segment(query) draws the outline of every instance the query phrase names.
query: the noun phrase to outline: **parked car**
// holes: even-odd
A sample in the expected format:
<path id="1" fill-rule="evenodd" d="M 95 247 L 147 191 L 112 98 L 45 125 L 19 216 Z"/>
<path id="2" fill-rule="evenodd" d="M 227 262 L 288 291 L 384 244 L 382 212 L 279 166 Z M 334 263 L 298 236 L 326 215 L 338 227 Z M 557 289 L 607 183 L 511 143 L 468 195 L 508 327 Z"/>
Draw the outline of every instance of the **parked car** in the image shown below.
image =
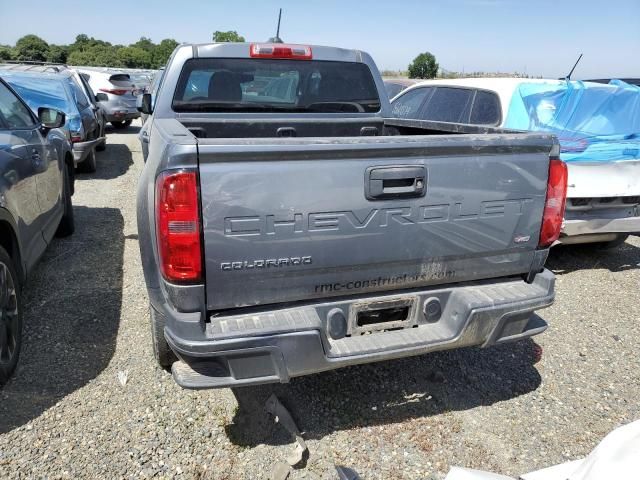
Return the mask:
<path id="1" fill-rule="evenodd" d="M 81 85 L 88 101 L 90 102 L 100 128 L 101 136 L 105 139 L 96 145 L 96 151 L 104 151 L 106 148 L 106 124 L 108 123 L 107 116 L 107 111 L 103 102 L 108 102 L 108 96 L 103 93 L 96 94 L 89 84 L 85 76 L 76 70 L 71 70 L 77 83 Z"/>
<path id="2" fill-rule="evenodd" d="M 405 78 L 384 78 L 384 85 L 389 99 L 392 99 L 396 96 L 401 92 L 418 82 L 418 80 Z"/>
<path id="3" fill-rule="evenodd" d="M 96 171 L 96 163 L 95 148 L 105 143 L 103 128 L 105 126 L 100 124 L 92 103 L 87 98 L 82 88 L 74 78 L 74 73 L 67 69 L 62 69 L 57 72 L 45 72 L 21 71 L 0 69 L 0 77 L 4 78 L 21 96 L 35 113 L 41 107 L 50 107 L 64 112 L 67 118 L 64 128 L 73 147 L 73 154 L 76 167 L 79 171 L 91 173 Z"/>
<path id="4" fill-rule="evenodd" d="M 148 115 L 148 156 L 138 183 L 137 218 L 142 262 L 151 308 L 152 339 L 157 363 L 171 367 L 175 381 L 186 388 L 212 388 L 287 381 L 292 377 L 351 365 L 474 345 L 488 346 L 540 334 L 547 326 L 533 311 L 550 306 L 554 297 L 554 274 L 543 268 L 550 245 L 559 236 L 566 191 L 566 165 L 556 158 L 560 149 L 554 136 L 393 118 L 383 82 L 371 57 L 365 52 L 328 47 L 278 44 L 227 43 L 178 46 L 167 67 L 154 107 L 149 93 L 142 98 L 143 109 Z M 270 89 L 270 81 L 257 87 L 255 77 L 294 79 L 295 88 Z"/>
<path id="5" fill-rule="evenodd" d="M 73 193 L 73 156 L 70 145 L 63 132 L 59 129 L 65 122 L 65 113 L 50 108 L 40 106 L 37 117 L 4 80 L 0 79 L 0 384 L 5 384 L 16 367 L 22 344 L 22 284 L 54 235 L 67 236 L 74 232 L 74 221 L 71 197 Z"/>
<path id="6" fill-rule="evenodd" d="M 136 99 L 138 92 L 129 74 L 109 69 L 89 69 L 85 67 L 76 67 L 75 70 L 79 71 L 88 82 L 92 89 L 97 93 L 101 93 L 107 96 L 100 102 L 105 111 L 107 120 L 117 129 L 122 129 L 127 127 L 131 124 L 133 119 L 139 118 L 140 114 L 136 107 Z"/>
<path id="7" fill-rule="evenodd" d="M 425 81 L 404 91 L 392 101 L 393 115 L 397 117 L 502 127 L 522 130 L 543 131 L 557 134 L 561 145 L 561 158 L 568 163 L 568 199 L 562 232 L 558 244 L 594 243 L 609 248 L 622 244 L 629 235 L 640 232 L 640 117 L 640 88 L 621 82 L 605 85 L 597 83 L 574 81 L 513 78 L 470 78 Z"/>
<path id="8" fill-rule="evenodd" d="M 105 109 L 100 103 L 108 98 L 104 94 L 96 95 L 83 77 L 75 70 L 69 70 L 67 66 L 62 64 L 42 63 L 37 62 L 23 63 L 4 63 L 0 66 L 3 70 L 20 71 L 47 73 L 58 73 L 68 70 L 73 77 L 76 83 L 82 90 L 86 99 L 90 104 L 100 128 L 100 132 L 99 137 L 104 139 L 96 144 L 95 150 L 102 151 L 106 149 L 106 143 L 105 128 L 107 123 Z"/>

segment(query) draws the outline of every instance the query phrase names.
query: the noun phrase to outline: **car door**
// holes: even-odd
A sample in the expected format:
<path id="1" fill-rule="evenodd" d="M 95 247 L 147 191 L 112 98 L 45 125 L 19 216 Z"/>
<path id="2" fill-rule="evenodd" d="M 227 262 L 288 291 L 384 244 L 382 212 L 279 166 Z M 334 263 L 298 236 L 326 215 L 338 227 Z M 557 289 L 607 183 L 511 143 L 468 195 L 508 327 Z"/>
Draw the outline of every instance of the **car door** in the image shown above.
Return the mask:
<path id="1" fill-rule="evenodd" d="M 1 196 L 0 207 L 9 211 L 16 222 L 18 240 L 21 246 L 22 258 L 28 271 L 46 248 L 46 243 L 41 231 L 48 220 L 39 202 L 37 183 L 38 178 L 43 172 L 43 140 L 39 130 L 39 123 L 28 107 L 4 82 L 0 80 L 0 192 Z"/>
<path id="2" fill-rule="evenodd" d="M 82 74 L 78 74 L 77 77 L 85 94 L 86 97 L 90 103 L 91 108 L 93 111 L 99 126 L 99 132 L 98 136 L 103 136 L 106 122 L 105 115 L 98 101 L 97 102 L 95 93 L 87 81 Z"/>
<path id="3" fill-rule="evenodd" d="M 69 78 L 69 83 L 72 93 L 72 98 L 80 115 L 85 134 L 85 138 L 81 141 L 86 141 L 95 139 L 100 136 L 100 130 L 95 111 L 93 110 L 92 106 L 87 99 L 85 93 L 73 78 Z"/>

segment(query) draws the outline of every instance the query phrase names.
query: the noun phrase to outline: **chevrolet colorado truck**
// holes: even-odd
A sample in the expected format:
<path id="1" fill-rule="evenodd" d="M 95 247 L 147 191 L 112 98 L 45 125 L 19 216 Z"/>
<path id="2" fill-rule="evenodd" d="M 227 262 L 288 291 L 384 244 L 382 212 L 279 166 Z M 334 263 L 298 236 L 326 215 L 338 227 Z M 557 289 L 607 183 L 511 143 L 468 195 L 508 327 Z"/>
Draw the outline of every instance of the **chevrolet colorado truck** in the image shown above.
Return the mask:
<path id="1" fill-rule="evenodd" d="M 283 382 L 295 377 L 345 366 L 468 346 L 485 347 L 542 333 L 548 325 L 534 311 L 550 306 L 554 298 L 554 275 L 544 267 L 550 245 L 558 238 L 564 211 L 567 173 L 555 137 L 544 133 L 520 133 L 502 129 L 393 118 L 382 80 L 370 55 L 360 51 L 318 46 L 248 43 L 180 45 L 171 56 L 153 104 L 150 94 L 143 96 L 141 110 L 150 115 L 140 136 L 149 152 L 139 181 L 137 205 L 140 250 L 150 303 L 153 349 L 159 365 L 171 369 L 176 383 L 187 388 L 211 388 Z"/>

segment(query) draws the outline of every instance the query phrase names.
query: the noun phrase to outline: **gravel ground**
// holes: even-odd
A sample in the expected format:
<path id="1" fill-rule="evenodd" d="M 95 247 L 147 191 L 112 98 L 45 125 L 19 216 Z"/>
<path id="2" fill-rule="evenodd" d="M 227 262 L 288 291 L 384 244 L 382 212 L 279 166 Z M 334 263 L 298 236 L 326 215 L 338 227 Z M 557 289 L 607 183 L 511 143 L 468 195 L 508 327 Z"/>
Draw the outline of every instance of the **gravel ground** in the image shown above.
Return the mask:
<path id="1" fill-rule="evenodd" d="M 109 133 L 107 151 L 98 154 L 98 174 L 79 176 L 74 200 L 77 228 L 73 237 L 55 241 L 29 280 L 25 295 L 25 343 L 16 377 L 0 391 L 0 478 L 268 478 L 274 462 L 285 459 L 293 449 L 292 438 L 269 418 L 262 407 L 269 394 L 276 393 L 303 431 L 311 453 L 304 466 L 293 471 L 290 478 L 329 478 L 332 464 L 347 465 L 367 479 L 443 478 L 451 465 L 474 467 L 512 475 L 586 455 L 611 429 L 640 417 L 640 364 L 637 347 L 640 336 L 640 239 L 634 237 L 618 250 L 604 253 L 588 247 L 554 249 L 549 264 L 558 275 L 557 303 L 541 313 L 551 326 L 547 333 L 532 340 L 485 350 L 467 349 L 350 368 L 292 380 L 291 384 L 245 389 L 195 392 L 179 389 L 168 373 L 155 367 L 152 358 L 146 295 L 139 259 L 135 218 L 135 186 L 142 164 L 135 126 L 123 133 Z"/>

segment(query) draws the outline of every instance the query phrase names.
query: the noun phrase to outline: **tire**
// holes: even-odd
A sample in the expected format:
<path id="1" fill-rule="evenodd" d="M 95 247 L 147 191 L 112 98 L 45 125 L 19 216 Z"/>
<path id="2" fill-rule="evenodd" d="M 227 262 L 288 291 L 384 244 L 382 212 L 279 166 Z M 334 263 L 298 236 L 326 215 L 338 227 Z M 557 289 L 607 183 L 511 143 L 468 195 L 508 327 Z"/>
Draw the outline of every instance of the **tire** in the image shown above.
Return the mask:
<path id="1" fill-rule="evenodd" d="M 14 372 L 17 365 L 22 343 L 22 330 L 23 326 L 22 313 L 21 291 L 13 261 L 3 247 L 0 246 L 0 385 L 5 384 Z"/>
<path id="2" fill-rule="evenodd" d="M 165 369 L 169 369 L 174 362 L 178 360 L 176 356 L 169 346 L 164 336 L 165 318 L 162 314 L 158 313 L 154 308 L 150 306 L 150 318 L 152 339 L 153 351 L 155 359 L 159 366 Z"/>
<path id="3" fill-rule="evenodd" d="M 605 250 L 609 250 L 614 249 L 620 246 L 625 243 L 625 242 L 629 236 L 628 234 L 619 234 L 616 239 L 606 242 L 599 242 L 594 244 L 594 247 L 600 249 Z"/>
<path id="4" fill-rule="evenodd" d="M 126 120 L 124 121 L 112 121 L 111 123 L 115 130 L 116 129 L 124 129 L 131 125 L 132 121 L 133 120 Z"/>
<path id="5" fill-rule="evenodd" d="M 71 184 L 71 175 L 68 168 L 65 168 L 64 183 L 64 212 L 57 229 L 56 236 L 61 237 L 67 237 L 74 233 L 75 228 L 74 215 L 72 203 Z"/>
<path id="6" fill-rule="evenodd" d="M 95 153 L 95 149 L 92 149 L 88 156 L 80 163 L 78 165 L 77 170 L 82 173 L 93 173 L 96 171 L 97 165 Z"/>

